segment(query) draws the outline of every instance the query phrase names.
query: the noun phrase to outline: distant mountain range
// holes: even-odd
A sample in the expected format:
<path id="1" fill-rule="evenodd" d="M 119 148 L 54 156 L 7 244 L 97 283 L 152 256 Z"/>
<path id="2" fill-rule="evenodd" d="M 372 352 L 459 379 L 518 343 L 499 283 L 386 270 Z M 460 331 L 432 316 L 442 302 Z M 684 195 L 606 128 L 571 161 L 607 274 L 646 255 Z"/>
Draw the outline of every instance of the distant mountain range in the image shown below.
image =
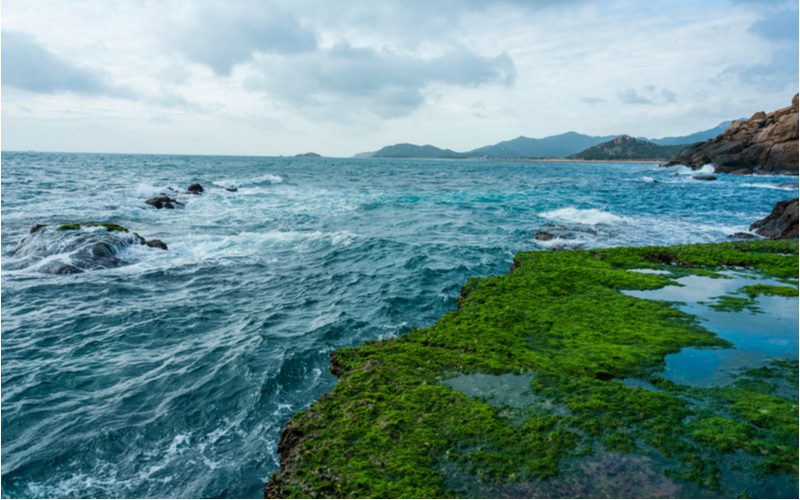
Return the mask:
<path id="1" fill-rule="evenodd" d="M 563 158 L 574 155 L 599 144 L 613 140 L 616 136 L 591 136 L 571 131 L 562 134 L 540 138 L 532 138 L 521 136 L 517 138 L 465 152 L 459 152 L 430 145 L 418 145 L 406 143 L 387 146 L 375 152 L 360 153 L 355 157 L 394 158 L 436 158 L 440 159 L 489 158 L 509 159 L 518 158 Z M 726 130 L 732 122 L 726 121 L 713 128 L 684 136 L 651 139 L 641 138 L 661 146 L 686 145 L 704 141 L 715 137 Z"/>
<path id="2" fill-rule="evenodd" d="M 659 145 L 647 140 L 635 138 L 623 134 L 609 141 L 598 144 L 576 154 L 567 157 L 571 159 L 592 160 L 667 160 L 674 157 L 687 147 L 687 144 Z"/>

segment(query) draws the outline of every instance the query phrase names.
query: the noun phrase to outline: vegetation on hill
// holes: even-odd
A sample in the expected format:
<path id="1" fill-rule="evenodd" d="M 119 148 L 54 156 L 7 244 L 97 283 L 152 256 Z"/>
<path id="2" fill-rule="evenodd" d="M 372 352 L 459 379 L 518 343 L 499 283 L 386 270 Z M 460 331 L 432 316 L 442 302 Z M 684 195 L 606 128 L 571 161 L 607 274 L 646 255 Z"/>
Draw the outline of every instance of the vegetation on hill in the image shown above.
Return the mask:
<path id="1" fill-rule="evenodd" d="M 611 140 L 591 147 L 579 153 L 569 156 L 570 159 L 593 160 L 666 160 L 674 156 L 687 147 L 687 145 L 679 145 L 663 146 L 655 144 L 646 140 L 634 138 L 623 134 Z"/>

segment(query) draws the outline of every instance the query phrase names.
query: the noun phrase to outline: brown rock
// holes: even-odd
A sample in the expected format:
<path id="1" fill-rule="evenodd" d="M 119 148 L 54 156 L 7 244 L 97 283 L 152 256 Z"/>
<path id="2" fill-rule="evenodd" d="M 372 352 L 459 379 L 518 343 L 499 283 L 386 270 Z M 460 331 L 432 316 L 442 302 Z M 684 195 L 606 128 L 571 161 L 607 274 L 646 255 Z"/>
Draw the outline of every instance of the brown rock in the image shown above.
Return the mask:
<path id="1" fill-rule="evenodd" d="M 668 165 L 684 164 L 696 169 L 708 163 L 712 163 L 722 172 L 754 174 L 798 174 L 798 95 L 792 98 L 792 105 L 769 113 L 755 112 L 749 120 L 737 120 L 722 134 L 704 143 L 699 143 L 685 149 L 676 157 L 665 164 Z"/>

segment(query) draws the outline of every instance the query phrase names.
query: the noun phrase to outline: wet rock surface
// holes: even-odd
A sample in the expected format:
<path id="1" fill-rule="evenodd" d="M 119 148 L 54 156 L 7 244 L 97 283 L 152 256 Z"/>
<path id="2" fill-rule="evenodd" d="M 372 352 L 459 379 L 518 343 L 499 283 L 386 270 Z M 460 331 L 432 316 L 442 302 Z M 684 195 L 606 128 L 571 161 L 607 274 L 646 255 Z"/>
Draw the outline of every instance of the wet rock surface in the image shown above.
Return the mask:
<path id="1" fill-rule="evenodd" d="M 790 106 L 769 113 L 757 112 L 748 119 L 734 121 L 724 133 L 708 141 L 690 146 L 666 164 L 667 166 L 683 164 L 696 169 L 708 164 L 714 164 L 717 172 L 740 174 L 798 174 L 798 96 L 796 93 Z"/>
<path id="2" fill-rule="evenodd" d="M 754 223 L 750 226 L 750 230 L 755 232 L 760 235 L 771 239 L 794 238 L 798 238 L 798 198 L 778 202 L 774 207 L 770 215 Z"/>

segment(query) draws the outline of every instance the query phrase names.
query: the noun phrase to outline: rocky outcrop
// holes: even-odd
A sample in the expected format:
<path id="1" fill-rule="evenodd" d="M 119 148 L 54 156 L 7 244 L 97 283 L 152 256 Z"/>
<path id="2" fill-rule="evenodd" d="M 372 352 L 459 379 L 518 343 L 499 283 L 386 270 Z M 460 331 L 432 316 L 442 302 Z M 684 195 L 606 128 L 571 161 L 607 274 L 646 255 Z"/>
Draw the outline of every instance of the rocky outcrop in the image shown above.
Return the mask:
<path id="1" fill-rule="evenodd" d="M 194 183 L 187 188 L 187 193 L 196 195 L 204 192 L 204 190 L 203 186 L 198 183 Z"/>
<path id="2" fill-rule="evenodd" d="M 717 172 L 741 174 L 798 174 L 798 94 L 792 100 L 791 106 L 769 113 L 758 112 L 748 119 L 734 121 L 726 131 L 715 138 L 686 148 L 666 164 L 668 166 L 680 164 L 687 165 L 695 169 L 707 164 L 713 164 Z"/>
<path id="3" fill-rule="evenodd" d="M 773 239 L 794 238 L 798 238 L 798 198 L 795 199 L 778 202 L 768 216 L 754 223 L 750 226 L 750 230 L 762 236 Z"/>

